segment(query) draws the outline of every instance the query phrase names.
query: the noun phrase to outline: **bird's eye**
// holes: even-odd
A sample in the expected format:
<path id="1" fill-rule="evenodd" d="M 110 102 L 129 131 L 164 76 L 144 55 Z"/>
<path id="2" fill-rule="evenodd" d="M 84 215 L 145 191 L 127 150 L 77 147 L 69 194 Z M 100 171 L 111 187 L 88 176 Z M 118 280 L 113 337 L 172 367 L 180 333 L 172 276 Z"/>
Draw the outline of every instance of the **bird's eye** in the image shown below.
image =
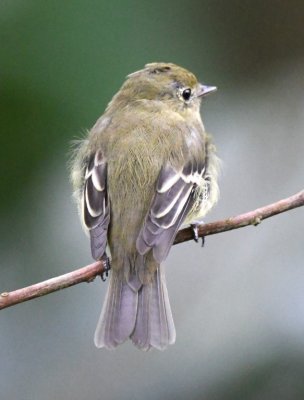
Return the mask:
<path id="1" fill-rule="evenodd" d="M 191 95 L 191 93 L 192 93 L 190 88 L 186 88 L 188 89 L 184 89 L 182 93 L 182 96 L 185 101 L 188 101 L 190 99 Z"/>

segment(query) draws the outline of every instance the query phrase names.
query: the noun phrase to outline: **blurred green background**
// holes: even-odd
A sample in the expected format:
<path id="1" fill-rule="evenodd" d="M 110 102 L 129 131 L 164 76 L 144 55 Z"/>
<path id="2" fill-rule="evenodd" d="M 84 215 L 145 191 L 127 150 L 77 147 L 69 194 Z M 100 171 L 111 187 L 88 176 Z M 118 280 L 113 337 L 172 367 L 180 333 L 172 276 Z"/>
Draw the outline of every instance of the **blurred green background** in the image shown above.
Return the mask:
<path id="1" fill-rule="evenodd" d="M 304 120 L 303 72 L 304 62 L 304 4 L 301 0 L 161 1 L 42 1 L 1 0 L 0 7 L 0 104 L 1 128 L 0 163 L 2 195 L 0 199 L 0 291 L 11 290 L 61 274 L 91 262 L 88 240 L 82 232 L 71 194 L 67 166 L 70 142 L 91 127 L 128 74 L 153 61 L 167 61 L 179 64 L 193 71 L 203 82 L 219 86 L 219 92 L 207 99 L 202 108 L 206 129 L 213 133 L 223 165 L 220 203 L 206 220 L 213 220 L 246 211 L 290 195 L 303 188 Z M 114 352 L 94 349 L 92 339 L 105 289 L 99 280 L 89 285 L 84 284 L 2 311 L 0 317 L 0 397 L 19 400 L 78 399 L 248 399 L 304 399 L 304 315 L 303 210 L 299 209 L 267 221 L 257 228 L 249 228 L 208 238 L 204 250 L 190 243 L 174 247 L 166 263 L 169 290 L 177 331 L 177 343 L 165 352 L 141 353 L 127 343 Z"/>

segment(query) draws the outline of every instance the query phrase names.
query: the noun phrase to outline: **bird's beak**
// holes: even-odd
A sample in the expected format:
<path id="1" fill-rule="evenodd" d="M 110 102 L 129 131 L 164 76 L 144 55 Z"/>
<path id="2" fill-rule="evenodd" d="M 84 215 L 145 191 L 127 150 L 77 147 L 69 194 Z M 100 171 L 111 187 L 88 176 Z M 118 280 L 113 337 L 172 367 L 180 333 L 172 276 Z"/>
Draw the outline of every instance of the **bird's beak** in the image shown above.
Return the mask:
<path id="1" fill-rule="evenodd" d="M 211 93 L 216 91 L 217 89 L 217 87 L 215 86 L 209 86 L 201 84 L 200 84 L 197 95 L 197 97 L 203 97 Z"/>

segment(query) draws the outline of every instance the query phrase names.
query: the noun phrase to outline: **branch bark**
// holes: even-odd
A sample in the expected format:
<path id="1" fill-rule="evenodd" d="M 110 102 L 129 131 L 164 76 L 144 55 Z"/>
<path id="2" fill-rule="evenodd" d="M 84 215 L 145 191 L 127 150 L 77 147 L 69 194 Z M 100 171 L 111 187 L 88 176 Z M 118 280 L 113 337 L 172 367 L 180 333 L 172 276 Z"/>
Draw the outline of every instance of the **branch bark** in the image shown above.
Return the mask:
<path id="1" fill-rule="evenodd" d="M 71 272 L 24 288 L 9 292 L 4 292 L 0 294 L 0 309 L 2 309 L 66 288 L 82 282 L 90 282 L 94 280 L 96 276 L 101 275 L 105 272 L 105 268 L 103 262 L 99 261 Z M 251 225 L 255 226 L 261 223 L 265 219 L 304 205 L 304 189 L 298 193 L 292 196 L 274 203 L 240 215 L 223 220 L 201 225 L 197 228 L 199 237 L 215 234 Z M 193 239 L 193 232 L 191 228 L 185 228 L 178 232 L 174 244 L 181 243 Z"/>

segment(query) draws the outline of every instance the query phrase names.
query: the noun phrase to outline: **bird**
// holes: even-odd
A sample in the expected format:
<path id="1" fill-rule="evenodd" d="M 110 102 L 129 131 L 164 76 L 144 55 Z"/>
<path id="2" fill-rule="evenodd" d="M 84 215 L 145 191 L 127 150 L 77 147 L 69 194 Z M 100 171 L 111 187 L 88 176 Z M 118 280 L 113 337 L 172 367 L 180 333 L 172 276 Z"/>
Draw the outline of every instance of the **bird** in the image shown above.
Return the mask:
<path id="1" fill-rule="evenodd" d="M 109 103 L 104 113 L 74 148 L 71 164 L 71 178 L 82 224 L 90 239 L 92 257 L 110 264 L 111 270 L 108 287 L 94 338 L 95 345 L 100 348 L 114 349 L 129 338 L 138 349 L 145 351 L 152 349 L 164 350 L 177 339 L 165 278 L 163 262 L 167 257 L 178 230 L 185 225 L 198 223 L 217 201 L 219 196 L 218 182 L 219 162 L 215 146 L 210 135 L 206 133 L 200 114 L 200 106 L 203 98 L 218 88 L 200 83 L 193 73 L 173 63 L 154 62 L 145 65 L 143 69 L 130 74 Z"/>

